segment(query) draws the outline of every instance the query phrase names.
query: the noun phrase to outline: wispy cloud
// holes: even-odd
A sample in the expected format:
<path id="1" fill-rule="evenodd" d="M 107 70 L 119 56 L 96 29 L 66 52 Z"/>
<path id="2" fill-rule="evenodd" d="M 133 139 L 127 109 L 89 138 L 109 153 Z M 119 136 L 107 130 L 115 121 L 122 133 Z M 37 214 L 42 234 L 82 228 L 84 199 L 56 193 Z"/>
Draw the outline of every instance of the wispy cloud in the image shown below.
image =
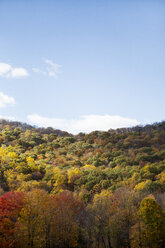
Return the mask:
<path id="1" fill-rule="evenodd" d="M 45 58 L 44 60 L 47 65 L 48 65 L 47 68 L 48 75 L 53 77 L 56 76 L 60 73 L 61 73 L 61 68 L 62 66 L 53 62 L 50 60 Z"/>
<path id="2" fill-rule="evenodd" d="M 12 106 L 16 104 L 16 102 L 14 98 L 5 94 L 2 92 L 0 92 L 0 108 L 3 108 L 9 105 Z"/>
<path id="3" fill-rule="evenodd" d="M 18 67 L 13 67 L 9 64 L 0 62 L 0 75 L 1 77 L 10 78 L 18 78 L 25 77 L 29 75 L 27 70 L 24 68 L 19 67 L 17 68 Z"/>
<path id="4" fill-rule="evenodd" d="M 32 68 L 33 71 L 37 73 L 39 73 L 43 75 L 46 75 L 52 77 L 57 77 L 57 75 L 61 73 L 61 68 L 62 66 L 58 64 L 57 64 L 50 60 L 46 58 L 43 58 L 43 60 L 47 66 L 45 66 L 47 67 L 43 70 L 36 68 Z"/>
<path id="5" fill-rule="evenodd" d="M 32 114 L 27 117 L 28 121 L 32 124 L 34 124 L 41 127 L 49 127 L 49 126 L 76 134 L 80 132 L 83 132 L 88 133 L 95 130 L 106 131 L 112 128 L 114 129 L 124 127 L 129 127 L 134 126 L 139 124 L 139 122 L 135 119 L 127 118 L 119 116 L 103 115 L 91 115 L 81 116 L 80 118 L 76 119 L 70 119 L 70 120 L 58 118 L 49 118 L 41 116 L 37 114 Z"/>
<path id="6" fill-rule="evenodd" d="M 39 73 L 45 75 L 48 73 L 46 72 L 36 68 L 32 68 L 33 71 L 37 73 Z"/>

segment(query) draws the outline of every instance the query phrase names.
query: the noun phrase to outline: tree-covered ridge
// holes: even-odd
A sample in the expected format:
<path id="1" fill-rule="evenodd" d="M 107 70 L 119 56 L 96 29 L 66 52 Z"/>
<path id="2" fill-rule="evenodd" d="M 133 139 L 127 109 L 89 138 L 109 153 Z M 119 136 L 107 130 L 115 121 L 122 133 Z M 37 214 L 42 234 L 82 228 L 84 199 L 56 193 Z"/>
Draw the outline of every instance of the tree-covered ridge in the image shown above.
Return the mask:
<path id="1" fill-rule="evenodd" d="M 50 128 L 37 128 L 17 122 L 9 122 L 2 120 L 0 124 L 0 218 L 0 247 L 30 247 L 61 248 L 70 247 L 131 248 L 146 247 L 160 248 L 164 247 L 164 235 L 165 175 L 165 122 L 158 123 L 142 127 L 124 128 L 105 132 L 97 131 L 87 134 L 82 133 L 75 135 Z"/>
<path id="2" fill-rule="evenodd" d="M 75 136 L 58 130 L 54 130 L 50 128 L 44 129 L 38 129 L 18 123 L 10 123 L 2 121 L 0 125 L 0 141 L 1 145 L 0 150 L 0 158 L 1 164 L 0 168 L 1 182 L 1 191 L 17 190 L 28 191 L 32 188 L 41 188 L 46 190 L 50 193 L 57 192 L 62 189 L 67 189 L 73 191 L 78 191 L 83 190 L 92 198 L 94 192 L 101 192 L 102 189 L 108 189 L 112 191 L 122 186 L 126 186 L 131 189 L 140 190 L 146 190 L 150 192 L 157 191 L 164 192 L 165 168 L 165 122 L 153 125 L 124 129 L 111 130 L 107 132 L 102 132 L 96 131 L 89 134 L 85 134 L 81 133 Z"/>

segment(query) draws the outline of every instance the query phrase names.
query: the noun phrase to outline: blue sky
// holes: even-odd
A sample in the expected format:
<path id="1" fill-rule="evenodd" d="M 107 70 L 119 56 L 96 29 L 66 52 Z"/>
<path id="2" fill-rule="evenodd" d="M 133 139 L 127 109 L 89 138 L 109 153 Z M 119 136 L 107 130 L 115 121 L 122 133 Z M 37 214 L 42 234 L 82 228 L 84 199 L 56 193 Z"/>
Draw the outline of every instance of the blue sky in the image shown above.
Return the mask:
<path id="1" fill-rule="evenodd" d="M 53 0 L 37 0 L 33 1 L 17 0 L 0 0 L 0 117 L 18 120 L 36 125 L 51 126 L 75 133 L 82 131 L 87 132 L 98 129 L 103 130 L 119 127 L 160 121 L 165 119 L 165 44 L 165 1 L 156 0 L 137 0 L 133 1 L 127 0 Z"/>

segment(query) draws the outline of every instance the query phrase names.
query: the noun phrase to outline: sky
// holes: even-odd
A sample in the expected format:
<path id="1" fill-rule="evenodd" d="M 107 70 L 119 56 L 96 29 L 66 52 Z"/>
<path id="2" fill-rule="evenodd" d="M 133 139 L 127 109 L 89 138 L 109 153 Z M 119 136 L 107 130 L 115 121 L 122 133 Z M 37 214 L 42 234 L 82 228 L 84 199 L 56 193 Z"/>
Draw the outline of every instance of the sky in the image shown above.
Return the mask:
<path id="1" fill-rule="evenodd" d="M 73 133 L 86 132 L 139 125 L 165 120 L 165 4 L 164 0 L 70 0 L 0 0 L 0 118 L 25 122 L 33 125 L 46 127 L 50 126 Z"/>

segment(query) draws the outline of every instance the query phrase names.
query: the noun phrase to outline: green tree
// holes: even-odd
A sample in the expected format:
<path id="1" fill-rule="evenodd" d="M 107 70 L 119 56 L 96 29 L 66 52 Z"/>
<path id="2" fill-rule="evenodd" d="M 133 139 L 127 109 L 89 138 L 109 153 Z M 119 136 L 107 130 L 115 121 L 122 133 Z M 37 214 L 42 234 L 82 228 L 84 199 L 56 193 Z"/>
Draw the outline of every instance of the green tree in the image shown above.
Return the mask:
<path id="1" fill-rule="evenodd" d="M 153 197 L 147 197 L 143 199 L 140 205 L 139 211 L 139 215 L 141 220 L 141 230 L 142 230 L 141 234 L 141 238 L 143 246 L 143 247 L 148 248 L 159 248 L 164 247 L 164 231 L 165 217 L 163 212 L 160 206 Z"/>

